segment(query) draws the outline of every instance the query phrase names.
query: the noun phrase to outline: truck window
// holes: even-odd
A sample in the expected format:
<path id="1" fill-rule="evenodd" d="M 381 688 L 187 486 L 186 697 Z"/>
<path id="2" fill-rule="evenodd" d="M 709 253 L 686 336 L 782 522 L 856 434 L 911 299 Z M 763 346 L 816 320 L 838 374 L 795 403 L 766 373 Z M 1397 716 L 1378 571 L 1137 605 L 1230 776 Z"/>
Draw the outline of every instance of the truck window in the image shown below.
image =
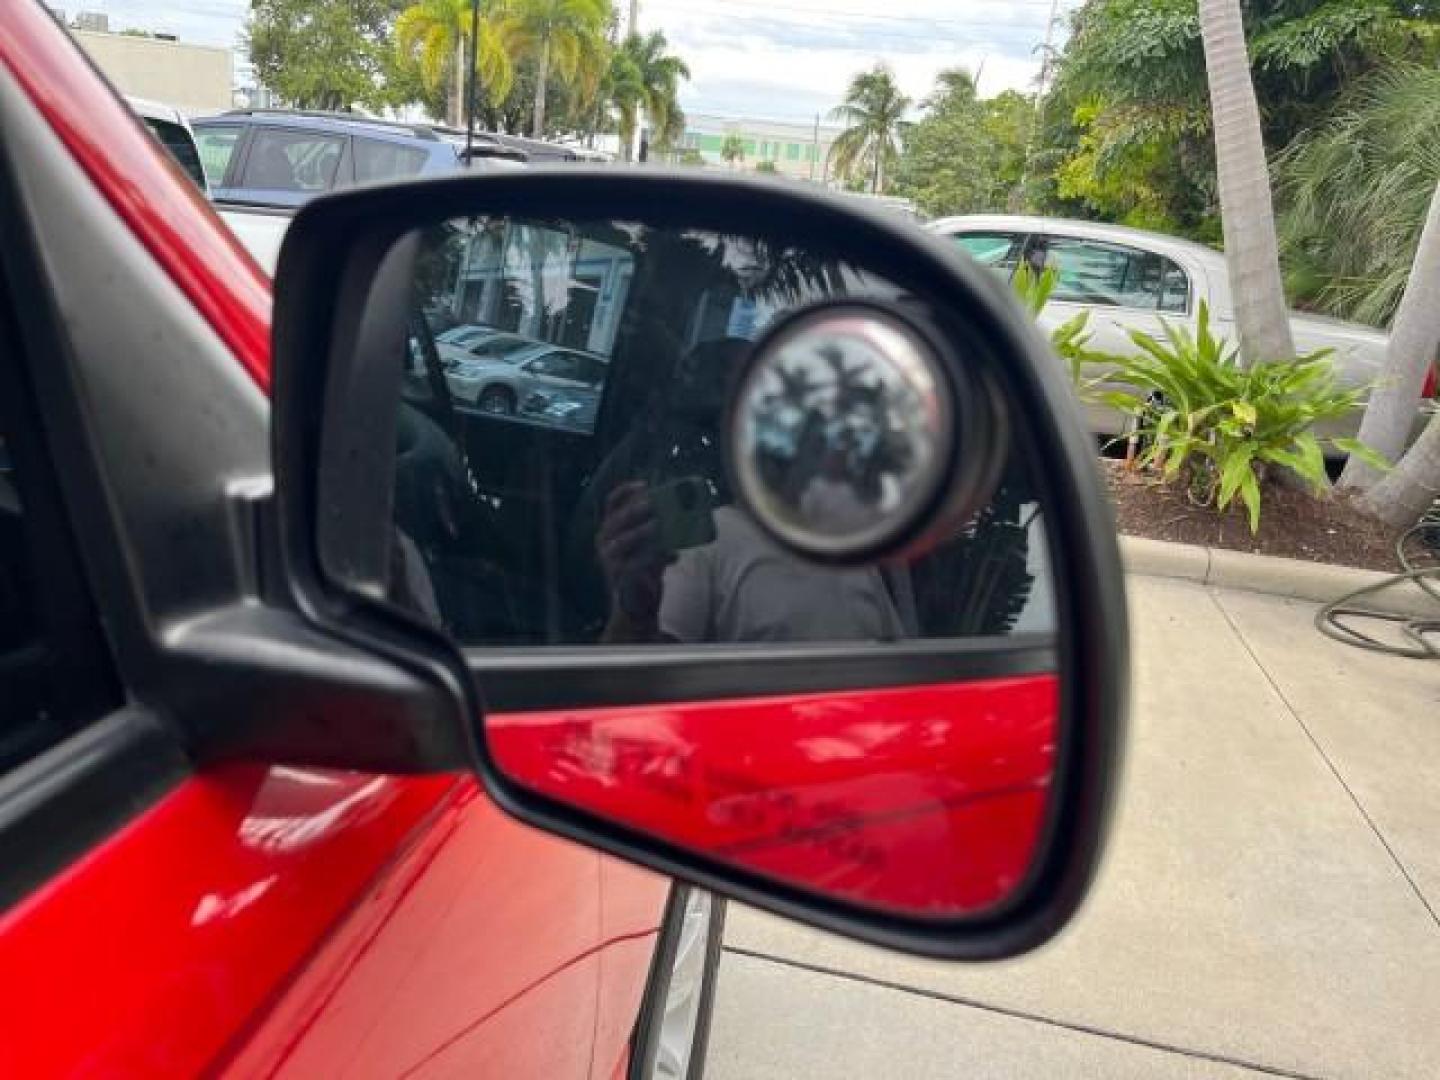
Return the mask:
<path id="1" fill-rule="evenodd" d="M 230 161 L 243 131 L 240 125 L 228 124 L 210 126 L 198 125 L 194 127 L 199 157 L 206 177 L 213 188 L 223 185 Z"/>

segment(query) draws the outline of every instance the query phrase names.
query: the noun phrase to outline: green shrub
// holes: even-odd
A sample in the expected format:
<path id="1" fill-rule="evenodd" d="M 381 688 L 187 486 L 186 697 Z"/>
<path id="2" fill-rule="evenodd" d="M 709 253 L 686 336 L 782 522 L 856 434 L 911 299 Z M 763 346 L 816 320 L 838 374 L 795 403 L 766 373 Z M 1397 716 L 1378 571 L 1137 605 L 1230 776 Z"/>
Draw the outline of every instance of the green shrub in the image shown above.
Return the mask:
<path id="1" fill-rule="evenodd" d="M 1091 336 L 1088 331 L 1089 311 L 1081 311 L 1051 331 L 1051 345 L 1065 363 L 1068 375 L 1078 396 L 1083 400 L 1092 395 L 1100 380 L 1086 377 L 1084 373 L 1087 366 L 1094 363 L 1115 362 L 1116 358 L 1087 348 Z M 1028 264 L 1022 262 L 1012 278 L 1012 285 L 1025 309 L 1037 320 L 1047 304 L 1057 281 L 1058 273 L 1053 267 L 1047 267 L 1037 276 Z"/>
<path id="2" fill-rule="evenodd" d="M 1160 464 L 1166 478 L 1183 477 L 1192 501 L 1224 510 L 1238 494 L 1246 507 L 1252 532 L 1259 528 L 1262 482 L 1271 467 L 1287 468 L 1319 492 L 1329 486 L 1323 457 L 1326 444 L 1384 468 L 1384 460 L 1354 438 L 1321 439 L 1312 432 L 1315 423 L 1341 417 L 1358 407 L 1366 390 L 1337 387 L 1327 349 L 1289 361 L 1263 362 L 1243 370 L 1236 360 L 1237 349 L 1211 334 L 1208 308 L 1201 304 L 1196 334 L 1165 322 L 1165 342 L 1135 330 L 1129 335 L 1142 352 L 1113 360 L 1117 367 L 1106 378 L 1126 388 L 1101 394 L 1099 398 L 1131 417 L 1145 448 L 1139 460 L 1142 465 Z"/>

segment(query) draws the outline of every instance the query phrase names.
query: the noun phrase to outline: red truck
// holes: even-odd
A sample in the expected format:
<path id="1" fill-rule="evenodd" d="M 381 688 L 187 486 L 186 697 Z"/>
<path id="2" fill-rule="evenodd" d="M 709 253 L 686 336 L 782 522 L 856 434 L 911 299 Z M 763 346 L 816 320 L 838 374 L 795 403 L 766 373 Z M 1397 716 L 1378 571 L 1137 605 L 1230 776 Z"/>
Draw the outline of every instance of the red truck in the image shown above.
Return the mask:
<path id="1" fill-rule="evenodd" d="M 1079 904 L 1099 853 L 1124 708 L 1126 630 L 1117 556 L 1078 418 L 1035 333 L 986 276 L 907 225 L 794 191 L 713 178 L 581 169 L 424 181 L 325 196 L 296 216 L 272 284 L 39 3 L 20 0 L 0 20 L 0 839 L 0 960 L 6 972 L 0 1074 L 696 1077 L 702 1069 L 726 895 L 874 942 L 959 959 L 1016 954 L 1055 934 Z M 565 424 L 563 399 L 506 417 L 468 409 L 450 394 L 433 335 L 455 325 L 480 325 L 592 355 L 607 373 L 594 422 Z"/>

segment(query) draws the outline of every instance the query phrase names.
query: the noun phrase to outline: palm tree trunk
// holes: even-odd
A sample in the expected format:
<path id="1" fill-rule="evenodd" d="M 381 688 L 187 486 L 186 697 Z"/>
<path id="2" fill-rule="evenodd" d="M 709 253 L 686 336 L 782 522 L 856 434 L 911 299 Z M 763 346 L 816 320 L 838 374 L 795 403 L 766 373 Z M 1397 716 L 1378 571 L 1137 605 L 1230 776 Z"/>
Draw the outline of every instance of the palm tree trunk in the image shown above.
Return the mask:
<path id="1" fill-rule="evenodd" d="M 1391 328 L 1384 369 L 1370 396 L 1358 433 L 1360 440 L 1392 462 L 1400 458 L 1414 421 L 1426 373 L 1440 351 L 1440 184 L 1431 200 L 1406 287 Z M 1341 476 L 1341 486 L 1368 488 L 1381 477 L 1379 472 L 1352 455 Z"/>
<path id="2" fill-rule="evenodd" d="M 1223 232 L 1229 280 L 1236 313 L 1243 363 L 1252 364 L 1261 360 L 1293 359 L 1294 350 L 1279 265 L 1271 191 L 1258 109 L 1245 42 L 1239 0 L 1199 0 L 1199 13 L 1213 120 Z"/>
<path id="3" fill-rule="evenodd" d="M 449 114 L 446 122 L 453 127 L 463 127 L 465 123 L 464 107 L 466 83 L 465 73 L 467 50 L 467 39 L 464 33 L 457 35 L 453 77 L 451 91 L 449 98 Z"/>
<path id="4" fill-rule="evenodd" d="M 1360 497 L 1358 504 L 1363 511 L 1393 526 L 1406 527 L 1413 525 L 1440 496 L 1440 414 L 1436 414 L 1427 424 L 1421 436 L 1392 471 L 1385 475 Z"/>
<path id="5" fill-rule="evenodd" d="M 541 42 L 541 49 L 537 63 L 535 100 L 533 118 L 533 137 L 543 139 L 546 102 L 546 88 L 550 55 L 550 38 L 546 35 Z"/>
<path id="6" fill-rule="evenodd" d="M 882 147 L 878 142 L 875 148 L 872 176 L 872 185 L 871 190 L 872 194 L 878 194 L 880 190 L 882 163 Z"/>

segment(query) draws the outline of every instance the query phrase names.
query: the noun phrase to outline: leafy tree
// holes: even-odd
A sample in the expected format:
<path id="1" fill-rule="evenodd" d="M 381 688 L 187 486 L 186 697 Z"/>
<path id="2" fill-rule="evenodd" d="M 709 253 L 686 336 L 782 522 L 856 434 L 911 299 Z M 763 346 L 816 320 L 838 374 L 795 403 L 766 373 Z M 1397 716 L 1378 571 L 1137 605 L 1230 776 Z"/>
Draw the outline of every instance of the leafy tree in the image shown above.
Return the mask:
<path id="1" fill-rule="evenodd" d="M 432 94 L 442 86 L 448 86 L 446 120 L 453 126 L 463 126 L 466 117 L 465 96 L 468 90 L 466 75 L 472 26 L 471 0 L 420 0 L 401 12 L 395 24 L 395 42 L 401 58 L 418 65 L 424 85 Z M 513 68 L 507 34 L 507 24 L 492 1 L 481 5 L 476 52 L 476 70 L 483 92 L 476 97 L 501 102 L 509 94 L 513 79 Z"/>
<path id="2" fill-rule="evenodd" d="M 609 0 L 519 0 L 506 18 L 507 37 L 516 52 L 534 59 L 536 66 L 534 89 L 532 130 L 536 135 L 544 134 L 548 83 L 552 73 L 564 80 L 577 82 L 583 90 L 582 96 L 593 95 L 598 89 L 607 61 L 605 30 L 612 13 Z"/>
<path id="3" fill-rule="evenodd" d="M 779 171 L 775 162 L 767 160 L 762 160 L 755 165 L 755 172 L 759 174 L 774 175 L 778 175 Z"/>
<path id="4" fill-rule="evenodd" d="M 650 122 L 655 150 L 662 151 L 683 135 L 685 118 L 678 102 L 679 81 L 690 78 L 690 70 L 683 60 L 669 51 L 669 45 L 663 33 L 655 31 L 647 35 L 629 35 L 612 57 L 609 76 L 609 96 L 618 114 L 621 150 L 623 159 L 629 161 L 641 110 Z"/>
<path id="5" fill-rule="evenodd" d="M 896 179 L 897 191 L 911 198 L 928 214 L 939 215 L 1005 209 L 1024 172 L 1026 150 L 1033 117 L 1033 102 L 1012 90 L 987 101 L 978 100 L 972 76 L 962 68 L 940 72 L 934 92 L 922 104 L 926 114 L 908 129 Z"/>
<path id="6" fill-rule="evenodd" d="M 743 164 L 746 152 L 744 139 L 737 133 L 733 132 L 726 135 L 722 145 L 720 153 L 723 160 L 733 168 L 738 164 Z"/>
<path id="7" fill-rule="evenodd" d="M 884 189 L 886 176 L 898 160 L 901 134 L 905 126 L 904 115 L 912 103 L 899 89 L 889 68 L 881 64 L 852 78 L 842 104 L 831 111 L 830 118 L 842 122 L 847 126 L 830 147 L 834 174 L 841 179 L 849 179 L 861 174 L 868 175 L 871 193 L 881 193 Z"/>
<path id="8" fill-rule="evenodd" d="M 261 82 L 296 108 L 338 110 L 378 101 L 394 7 L 393 0 L 253 0 L 245 34 L 248 51 Z"/>

